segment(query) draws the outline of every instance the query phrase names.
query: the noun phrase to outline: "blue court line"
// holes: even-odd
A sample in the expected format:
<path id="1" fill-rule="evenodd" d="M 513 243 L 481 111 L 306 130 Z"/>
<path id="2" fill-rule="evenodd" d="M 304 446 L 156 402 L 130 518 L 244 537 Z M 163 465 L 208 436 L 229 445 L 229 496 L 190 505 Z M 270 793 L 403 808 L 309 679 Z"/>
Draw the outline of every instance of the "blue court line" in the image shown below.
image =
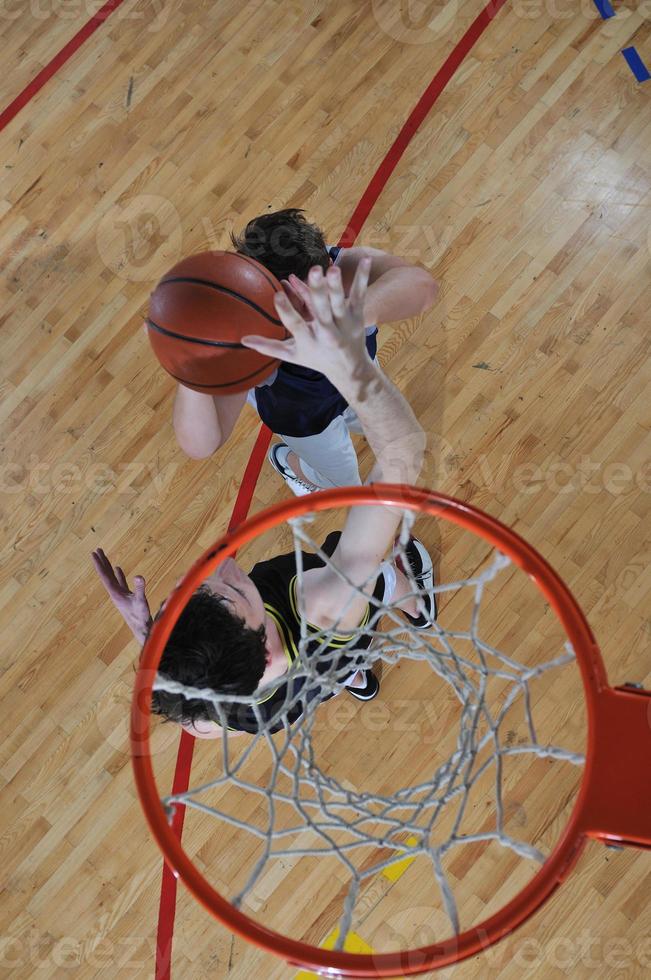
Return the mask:
<path id="1" fill-rule="evenodd" d="M 635 47 L 631 46 L 622 50 L 622 53 L 638 82 L 643 82 L 651 79 L 651 74 L 642 60 Z"/>
<path id="2" fill-rule="evenodd" d="M 609 1 L 610 0 L 593 0 L 594 3 L 599 13 L 604 20 L 615 16 L 615 13 Z"/>

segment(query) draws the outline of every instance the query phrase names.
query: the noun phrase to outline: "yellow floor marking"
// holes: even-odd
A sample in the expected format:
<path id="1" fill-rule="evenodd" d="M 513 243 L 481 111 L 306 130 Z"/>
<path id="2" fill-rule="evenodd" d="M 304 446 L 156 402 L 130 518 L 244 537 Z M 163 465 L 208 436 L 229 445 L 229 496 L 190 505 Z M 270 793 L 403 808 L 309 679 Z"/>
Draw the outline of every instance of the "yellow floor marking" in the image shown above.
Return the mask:
<path id="1" fill-rule="evenodd" d="M 407 857 L 389 866 L 382 871 L 382 875 L 392 882 L 397 881 L 415 859 L 415 857 Z M 415 846 L 419 841 L 417 837 L 411 835 L 406 842 L 407 847 Z"/>

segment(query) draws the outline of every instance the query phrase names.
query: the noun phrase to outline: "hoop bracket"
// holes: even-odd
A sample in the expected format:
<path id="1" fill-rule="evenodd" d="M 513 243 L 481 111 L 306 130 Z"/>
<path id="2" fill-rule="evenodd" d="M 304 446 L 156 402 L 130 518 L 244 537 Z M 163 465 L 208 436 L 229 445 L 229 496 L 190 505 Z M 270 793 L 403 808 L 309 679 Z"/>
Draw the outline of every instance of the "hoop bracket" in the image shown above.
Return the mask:
<path id="1" fill-rule="evenodd" d="M 631 685 L 613 688 L 604 687 L 593 701 L 596 713 L 591 773 L 585 772 L 585 794 L 582 801 L 579 828 L 585 835 L 608 844 L 617 844 L 651 849 L 651 692 Z"/>

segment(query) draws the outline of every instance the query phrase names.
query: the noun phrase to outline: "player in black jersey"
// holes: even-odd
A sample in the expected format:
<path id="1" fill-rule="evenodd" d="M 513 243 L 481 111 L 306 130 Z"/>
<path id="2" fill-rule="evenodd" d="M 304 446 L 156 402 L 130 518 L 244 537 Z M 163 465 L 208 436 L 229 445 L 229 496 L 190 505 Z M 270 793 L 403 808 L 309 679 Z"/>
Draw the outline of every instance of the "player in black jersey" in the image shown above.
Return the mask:
<path id="1" fill-rule="evenodd" d="M 272 732 L 282 726 L 279 707 L 292 680 L 291 667 L 296 657 L 300 623 L 297 607 L 294 552 L 257 563 L 248 576 L 231 557 L 225 560 L 190 599 L 174 627 L 159 666 L 160 672 L 189 686 L 206 686 L 227 694 L 252 695 L 260 686 L 279 681 L 259 704 Z M 345 297 L 339 268 L 312 268 L 308 278 L 313 318 L 307 321 L 281 292 L 275 296 L 276 310 L 292 337 L 284 342 L 245 336 L 242 342 L 259 352 L 288 362 L 319 368 L 355 410 L 377 461 L 366 482 L 415 483 L 421 470 L 426 437 L 406 400 L 366 353 L 363 310 L 371 259 L 363 259 L 358 265 L 350 295 Z M 436 616 L 432 584 L 432 562 L 421 543 L 412 538 L 406 555 L 422 590 L 427 616 L 420 615 L 408 580 L 398 566 L 382 560 L 393 543 L 401 518 L 400 509 L 369 505 L 350 508 L 343 530 L 329 535 L 323 549 L 354 584 L 360 586 L 376 575 L 374 597 L 399 607 L 417 627 L 427 627 Z M 339 655 L 338 666 L 350 666 L 349 690 L 364 701 L 376 695 L 379 684 L 371 671 L 357 670 L 355 651 L 369 645 L 370 637 L 364 637 L 343 655 L 336 652 L 351 637 L 345 633 L 365 624 L 371 612 L 367 598 L 358 592 L 350 602 L 350 586 L 339 577 L 330 563 L 304 552 L 303 599 L 308 629 L 338 628 L 327 648 L 316 642 L 314 648 L 325 667 Z M 120 568 L 113 570 L 101 548 L 93 556 L 101 579 L 137 638 L 144 643 L 151 621 L 142 577 L 136 577 L 132 593 Z M 155 691 L 152 709 L 179 723 L 196 737 L 215 738 L 224 734 L 210 703 Z M 227 726 L 234 731 L 257 731 L 257 724 L 251 708 L 230 712 Z M 291 723 L 302 714 L 300 697 L 286 718 Z"/>

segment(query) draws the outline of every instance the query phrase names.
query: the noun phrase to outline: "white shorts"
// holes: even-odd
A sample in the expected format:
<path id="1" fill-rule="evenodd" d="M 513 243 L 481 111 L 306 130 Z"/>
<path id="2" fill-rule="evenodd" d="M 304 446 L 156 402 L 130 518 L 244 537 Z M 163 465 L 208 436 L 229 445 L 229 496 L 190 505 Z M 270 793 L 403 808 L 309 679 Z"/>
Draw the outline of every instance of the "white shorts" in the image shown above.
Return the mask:
<path id="1" fill-rule="evenodd" d="M 362 426 L 354 410 L 349 405 L 344 413 L 336 418 L 321 432 L 311 436 L 299 437 L 276 433 L 279 437 L 300 459 L 303 472 L 309 481 L 321 489 L 325 489 L 347 486 L 361 485 L 357 456 L 350 433 L 363 434 Z M 257 410 L 254 388 L 248 392 L 247 401 Z"/>

